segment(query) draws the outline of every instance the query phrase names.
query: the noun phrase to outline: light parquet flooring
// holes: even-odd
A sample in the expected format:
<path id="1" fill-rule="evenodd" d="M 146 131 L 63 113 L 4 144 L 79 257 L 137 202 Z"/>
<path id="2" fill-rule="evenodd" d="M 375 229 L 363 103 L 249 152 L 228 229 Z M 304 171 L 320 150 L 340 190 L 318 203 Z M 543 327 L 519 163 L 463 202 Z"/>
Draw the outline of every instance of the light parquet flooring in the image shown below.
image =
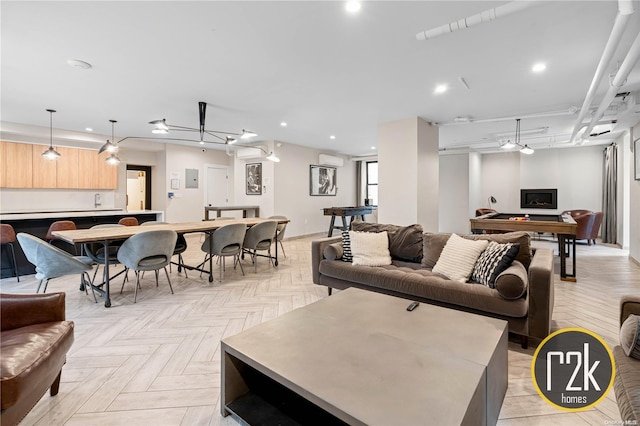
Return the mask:
<path id="1" fill-rule="evenodd" d="M 281 258 L 279 268 L 272 268 L 266 259 L 260 258 L 256 275 L 248 260 L 244 261 L 246 276 L 228 266 L 222 284 L 217 280 L 213 283 L 191 271 L 188 279 L 174 267 L 171 276 L 175 294 L 171 294 L 163 273 L 157 288 L 153 274 L 147 274 L 142 281 L 137 303 L 133 304 L 133 282 L 126 283 L 123 294 L 119 293 L 121 278 L 115 281 L 112 290 L 112 307 L 108 309 L 78 290 L 79 277 L 66 277 L 50 281 L 48 292 L 65 291 L 67 295 L 67 318 L 75 322 L 75 340 L 62 373 L 60 392 L 57 397 L 44 396 L 22 423 L 26 425 L 236 425 L 235 420 L 220 416 L 220 339 L 326 297 L 326 288 L 314 285 L 311 278 L 311 237 L 284 241 L 287 258 Z M 626 252 L 614 247 L 600 244 L 594 246 L 578 245 L 578 283 L 561 282 L 557 273 L 555 283 L 554 330 L 566 327 L 583 327 L 598 333 L 612 347 L 618 343 L 618 301 L 623 294 L 640 293 L 640 268 L 629 260 Z M 561 412 L 544 403 L 534 390 L 530 375 L 530 365 L 534 347 L 524 350 L 515 341 L 509 343 L 509 387 L 500 415 L 499 425 L 601 425 L 620 418 L 612 391 L 602 403 L 589 411 L 578 413 Z M 38 285 L 35 278 L 29 275 L 17 283 L 15 278 L 0 280 L 0 292 L 33 293 Z M 189 248 L 185 254 L 187 264 L 197 264 L 201 260 L 200 235 L 187 235 Z M 553 241 L 533 241 L 536 246 L 556 246 Z M 437 424 L 437 419 L 426 419 L 424 424 Z"/>

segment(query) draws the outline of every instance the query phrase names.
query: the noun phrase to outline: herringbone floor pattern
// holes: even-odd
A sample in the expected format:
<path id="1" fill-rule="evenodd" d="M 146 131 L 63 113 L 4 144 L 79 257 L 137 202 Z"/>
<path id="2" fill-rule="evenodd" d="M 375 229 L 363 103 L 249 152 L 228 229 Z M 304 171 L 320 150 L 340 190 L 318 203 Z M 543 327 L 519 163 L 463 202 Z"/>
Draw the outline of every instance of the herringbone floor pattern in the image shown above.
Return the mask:
<path id="1" fill-rule="evenodd" d="M 120 278 L 113 284 L 113 308 L 105 309 L 102 303 L 94 304 L 91 296 L 78 291 L 79 277 L 68 277 L 50 281 L 48 292 L 65 291 L 67 295 L 67 318 L 75 322 L 75 341 L 63 370 L 59 396 L 51 398 L 47 393 L 21 424 L 28 425 L 201 425 L 236 424 L 232 419 L 220 417 L 220 339 L 326 297 L 326 288 L 312 284 L 310 243 L 313 237 L 284 241 L 287 259 L 282 258 L 278 268 L 272 268 L 266 259 L 260 258 L 256 275 L 245 259 L 245 276 L 228 266 L 223 282 L 210 283 L 192 271 L 187 278 L 174 267 L 171 276 L 175 294 L 171 294 L 162 273 L 157 289 L 153 274 L 147 274 L 138 293 L 137 303 L 133 305 L 133 283 L 127 283 L 120 295 Z M 580 246 L 578 257 L 578 283 L 561 282 L 556 274 L 555 328 L 583 326 L 598 333 L 613 347 L 618 342 L 618 299 L 623 294 L 640 292 L 640 268 L 628 260 L 626 252 L 602 245 L 592 247 Z M 534 348 L 523 351 L 515 341 L 509 344 L 509 387 L 500 416 L 500 425 L 559 424 L 581 424 L 602 425 L 619 417 L 613 392 L 594 409 L 581 413 L 563 413 L 545 404 L 532 387 L 529 369 Z M 18 282 L 13 278 L 0 281 L 1 292 L 32 293 L 38 285 L 31 275 Z M 190 235 L 186 260 L 188 264 L 197 264 L 201 259 L 199 235 Z M 536 245 L 552 245 L 552 242 L 536 241 Z M 425 424 L 438 421 L 425 417 Z"/>

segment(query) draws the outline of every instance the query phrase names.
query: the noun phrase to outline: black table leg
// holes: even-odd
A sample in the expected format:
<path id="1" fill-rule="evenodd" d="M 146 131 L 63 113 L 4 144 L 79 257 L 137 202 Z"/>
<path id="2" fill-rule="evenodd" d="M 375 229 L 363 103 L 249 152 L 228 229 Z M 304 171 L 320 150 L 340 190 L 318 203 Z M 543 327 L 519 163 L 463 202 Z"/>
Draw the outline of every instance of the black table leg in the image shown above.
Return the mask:
<path id="1" fill-rule="evenodd" d="M 560 280 L 567 281 L 576 282 L 576 247 L 575 238 L 562 234 L 558 235 L 560 250 Z M 573 268 L 571 274 L 567 273 L 566 262 L 567 255 L 570 250 L 570 246 L 573 248 L 572 259 L 572 264 Z M 567 241 L 568 237 L 571 241 Z"/>
<path id="2" fill-rule="evenodd" d="M 109 245 L 109 241 L 105 240 L 103 244 L 104 248 L 105 260 L 104 266 L 105 276 L 104 285 L 105 283 L 105 295 L 104 293 L 105 301 L 105 307 L 111 307 L 110 292 L 110 288 L 109 265 L 109 251 L 108 249 Z"/>
<path id="3" fill-rule="evenodd" d="M 213 251 L 213 232 L 212 232 L 210 233 L 209 234 L 209 251 L 210 255 L 209 260 L 209 278 L 208 280 L 210 283 L 213 282 L 213 265 L 212 261 L 213 257 L 212 253 Z"/>
<path id="4" fill-rule="evenodd" d="M 332 237 L 333 229 L 334 229 L 335 219 L 335 214 L 331 216 L 330 226 L 329 228 L 328 237 Z"/>
<path id="5" fill-rule="evenodd" d="M 349 226 L 347 224 L 346 216 L 344 215 L 342 215 L 342 221 L 343 225 L 342 229 L 343 231 L 347 231 L 349 230 Z"/>

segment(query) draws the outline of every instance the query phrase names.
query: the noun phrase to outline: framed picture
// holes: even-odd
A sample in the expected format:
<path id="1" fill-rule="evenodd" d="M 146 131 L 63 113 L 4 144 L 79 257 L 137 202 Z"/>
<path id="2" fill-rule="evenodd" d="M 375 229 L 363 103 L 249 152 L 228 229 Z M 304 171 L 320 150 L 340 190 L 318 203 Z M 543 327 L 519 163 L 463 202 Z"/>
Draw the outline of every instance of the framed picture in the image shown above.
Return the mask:
<path id="1" fill-rule="evenodd" d="M 635 180 L 640 180 L 640 138 L 639 138 L 634 141 L 633 154 L 634 152 L 634 164 L 635 176 Z"/>
<path id="2" fill-rule="evenodd" d="M 262 195 L 262 163 L 252 163 L 250 164 L 246 164 L 246 195 Z"/>
<path id="3" fill-rule="evenodd" d="M 331 167 L 314 165 L 310 165 L 310 196 L 335 196 L 337 193 L 337 170 L 335 167 Z"/>

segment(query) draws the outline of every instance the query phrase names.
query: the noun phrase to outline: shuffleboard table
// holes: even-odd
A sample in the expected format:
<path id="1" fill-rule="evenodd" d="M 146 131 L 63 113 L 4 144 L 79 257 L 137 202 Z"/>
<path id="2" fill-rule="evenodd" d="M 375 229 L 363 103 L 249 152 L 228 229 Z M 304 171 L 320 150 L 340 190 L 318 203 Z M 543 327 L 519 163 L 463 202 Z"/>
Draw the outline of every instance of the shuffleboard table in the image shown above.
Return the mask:
<path id="1" fill-rule="evenodd" d="M 332 216 L 328 233 L 328 237 L 331 237 L 334 229 L 346 230 L 350 229 L 350 225 L 356 216 L 360 216 L 363 221 L 365 220 L 364 215 L 373 213 L 373 207 L 369 206 L 359 206 L 355 207 L 338 207 L 324 208 L 324 216 Z M 342 219 L 342 226 L 335 226 L 335 222 L 336 216 L 340 216 Z M 350 216 L 350 220 L 347 224 L 347 217 Z"/>
<path id="2" fill-rule="evenodd" d="M 570 215 L 536 214 L 508 213 L 491 213 L 470 219 L 471 231 L 493 230 L 491 231 L 507 231 L 544 232 L 553 233 L 558 235 L 560 262 L 560 274 L 561 280 L 576 282 L 576 243 L 575 245 L 577 224 Z M 570 255 L 572 259 L 572 268 L 571 273 L 567 273 L 566 262 Z"/>

